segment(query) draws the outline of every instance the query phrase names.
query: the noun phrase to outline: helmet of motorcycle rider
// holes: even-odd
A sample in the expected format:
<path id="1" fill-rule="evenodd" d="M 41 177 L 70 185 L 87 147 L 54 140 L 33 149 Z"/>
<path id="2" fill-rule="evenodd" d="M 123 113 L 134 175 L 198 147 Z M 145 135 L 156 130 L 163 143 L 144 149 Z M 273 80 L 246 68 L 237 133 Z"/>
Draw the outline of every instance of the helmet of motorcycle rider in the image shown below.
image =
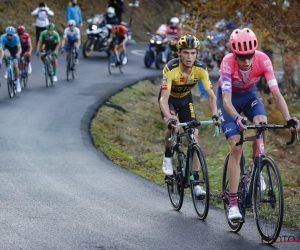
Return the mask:
<path id="1" fill-rule="evenodd" d="M 111 18 L 115 16 L 115 9 L 112 7 L 108 7 L 106 12 L 108 17 Z"/>
<path id="2" fill-rule="evenodd" d="M 176 27 L 179 23 L 179 19 L 177 17 L 173 17 L 170 19 L 170 23 L 172 27 Z"/>
<path id="3" fill-rule="evenodd" d="M 76 21 L 71 19 L 71 20 L 68 21 L 68 26 L 76 26 Z"/>
<path id="4" fill-rule="evenodd" d="M 23 35 L 25 32 L 25 27 L 23 26 L 19 26 L 17 29 L 18 36 L 19 35 Z"/>
<path id="5" fill-rule="evenodd" d="M 229 44 L 230 42 L 230 48 L 232 52 L 238 54 L 242 55 L 254 53 L 258 46 L 258 43 L 257 38 L 255 34 L 251 29 L 247 28 L 242 28 L 244 29 L 236 29 L 231 33 Z"/>
<path id="6" fill-rule="evenodd" d="M 178 50 L 183 49 L 195 49 L 200 50 L 200 41 L 195 36 L 191 35 L 183 35 L 179 40 L 177 44 L 177 48 Z"/>

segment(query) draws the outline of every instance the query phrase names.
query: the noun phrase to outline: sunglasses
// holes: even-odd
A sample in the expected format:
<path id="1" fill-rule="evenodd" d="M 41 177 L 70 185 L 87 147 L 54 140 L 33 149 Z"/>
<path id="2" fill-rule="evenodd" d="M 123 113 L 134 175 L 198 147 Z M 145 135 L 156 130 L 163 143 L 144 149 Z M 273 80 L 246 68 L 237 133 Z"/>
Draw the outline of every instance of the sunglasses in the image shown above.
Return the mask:
<path id="1" fill-rule="evenodd" d="M 243 61 L 247 60 L 251 60 L 253 57 L 255 53 L 251 53 L 253 54 L 242 55 L 236 54 L 236 56 L 239 60 Z"/>
<path id="2" fill-rule="evenodd" d="M 7 34 L 7 36 L 14 36 L 11 34 Z"/>

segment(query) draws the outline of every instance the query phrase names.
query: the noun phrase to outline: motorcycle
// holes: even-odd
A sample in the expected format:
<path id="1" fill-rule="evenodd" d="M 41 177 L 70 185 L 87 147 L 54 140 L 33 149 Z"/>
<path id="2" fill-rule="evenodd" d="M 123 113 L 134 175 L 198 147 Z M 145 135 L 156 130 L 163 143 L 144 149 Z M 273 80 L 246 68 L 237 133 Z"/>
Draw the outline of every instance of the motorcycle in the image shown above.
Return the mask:
<path id="1" fill-rule="evenodd" d="M 151 36 L 149 46 L 148 44 L 148 49 L 145 54 L 144 59 L 144 63 L 147 68 L 150 68 L 154 62 L 157 69 L 161 69 L 165 64 L 165 62 L 163 62 L 163 58 L 165 50 L 165 47 L 168 46 L 168 39 L 164 36 L 156 34 L 151 34 L 150 32 L 146 32 L 148 36 Z M 167 61 L 170 60 L 171 54 L 170 52 L 168 55 Z"/>
<path id="2" fill-rule="evenodd" d="M 84 42 L 82 52 L 84 57 L 86 58 L 90 56 L 94 52 L 92 51 L 106 52 L 108 56 L 109 52 L 107 46 L 107 41 L 109 37 L 109 32 L 108 28 L 104 25 L 104 15 L 100 14 L 95 16 L 87 21 L 88 23 L 89 24 L 85 34 L 87 35 L 87 40 Z"/>

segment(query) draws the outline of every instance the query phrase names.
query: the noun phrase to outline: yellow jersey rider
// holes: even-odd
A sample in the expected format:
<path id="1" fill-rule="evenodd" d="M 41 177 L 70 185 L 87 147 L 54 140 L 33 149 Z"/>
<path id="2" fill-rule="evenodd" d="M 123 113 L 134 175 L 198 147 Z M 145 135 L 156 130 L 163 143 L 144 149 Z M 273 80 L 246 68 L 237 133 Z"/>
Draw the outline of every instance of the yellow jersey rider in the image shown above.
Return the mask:
<path id="1" fill-rule="evenodd" d="M 208 73 L 205 64 L 196 59 L 200 48 L 200 41 L 195 36 L 189 35 L 185 35 L 180 38 L 177 44 L 179 58 L 171 59 L 165 66 L 163 72 L 163 80 L 158 99 L 162 117 L 167 128 L 165 132 L 165 151 L 162 168 L 163 172 L 167 175 L 172 175 L 173 173 L 172 158 L 172 144 L 174 143 L 167 140 L 171 137 L 171 129 L 176 127 L 179 118 L 179 122 L 187 122 L 196 119 L 191 91 L 192 88 L 197 84 L 198 80 L 201 80 L 208 96 L 209 104 L 212 114 L 212 118 L 217 125 L 218 118 L 217 113 L 216 98 L 210 82 Z M 194 188 L 196 196 L 205 195 L 205 191 L 198 184 Z M 199 169 L 193 169 L 193 172 L 195 180 L 199 180 Z M 195 129 L 194 135 L 196 143 L 198 143 L 198 129 Z M 176 116 L 177 113 L 178 119 Z"/>

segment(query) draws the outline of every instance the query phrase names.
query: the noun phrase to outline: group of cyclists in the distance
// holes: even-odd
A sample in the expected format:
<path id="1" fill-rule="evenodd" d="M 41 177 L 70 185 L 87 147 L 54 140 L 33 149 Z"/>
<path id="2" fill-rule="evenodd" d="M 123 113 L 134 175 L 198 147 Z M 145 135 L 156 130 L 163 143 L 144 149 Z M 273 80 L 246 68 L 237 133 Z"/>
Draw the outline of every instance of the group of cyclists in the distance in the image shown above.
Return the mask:
<path id="1" fill-rule="evenodd" d="M 26 30 L 25 26 L 21 25 L 16 28 L 12 26 L 7 27 L 4 34 L 0 37 L 0 68 L 4 60 L 6 67 L 4 78 L 8 78 L 8 62 L 6 59 L 10 57 L 13 58 L 13 65 L 16 88 L 17 92 L 21 92 L 20 76 L 22 75 L 22 62 L 21 58 L 24 56 L 28 64 L 28 74 L 32 74 L 31 56 L 33 49 L 32 41 L 30 34 Z M 39 37 L 36 50 L 36 55 L 40 57 L 43 63 L 45 59 L 45 52 L 51 50 L 53 54 L 53 81 L 57 82 L 57 73 L 58 63 L 57 59 L 59 48 L 63 53 L 66 49 L 66 60 L 68 60 L 69 53 L 72 47 L 76 47 L 75 64 L 79 64 L 78 56 L 78 52 L 80 44 L 80 30 L 75 21 L 75 20 L 68 20 L 68 25 L 64 30 L 62 41 L 59 34 L 55 29 L 55 23 L 49 23 L 44 31 L 42 31 Z M 110 36 L 107 43 L 117 40 L 119 45 L 122 46 L 125 54 L 123 60 L 125 62 L 127 61 L 126 50 L 126 43 L 128 39 L 127 29 L 125 26 L 118 24 L 116 17 L 114 8 L 109 7 L 105 15 L 107 26 L 110 32 Z"/>

